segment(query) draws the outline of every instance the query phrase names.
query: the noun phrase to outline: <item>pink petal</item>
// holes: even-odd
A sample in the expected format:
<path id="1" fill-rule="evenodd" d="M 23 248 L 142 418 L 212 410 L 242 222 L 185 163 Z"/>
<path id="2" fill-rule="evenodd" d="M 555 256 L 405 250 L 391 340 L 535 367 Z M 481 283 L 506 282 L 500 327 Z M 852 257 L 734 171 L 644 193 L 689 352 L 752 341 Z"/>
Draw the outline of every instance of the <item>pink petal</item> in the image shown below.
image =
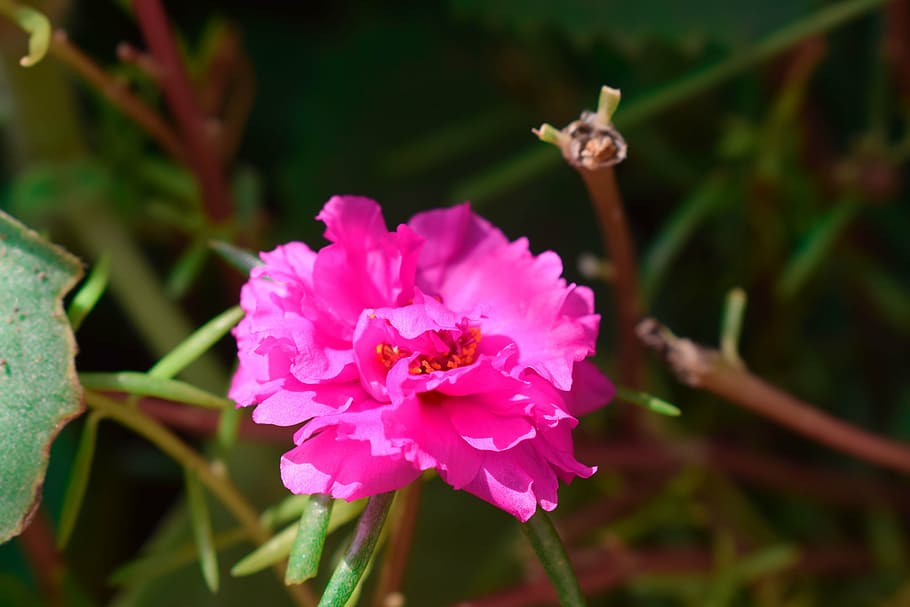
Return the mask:
<path id="1" fill-rule="evenodd" d="M 351 407 L 355 400 L 361 401 L 367 398 L 357 383 L 306 385 L 290 379 L 278 390 L 259 404 L 253 412 L 253 422 L 283 426 L 297 425 L 315 417 L 334 415 L 345 411 Z"/>
<path id="2" fill-rule="evenodd" d="M 521 415 L 496 415 L 484 407 L 474 404 L 470 398 L 447 399 L 445 405 L 448 409 L 452 426 L 465 442 L 476 449 L 487 451 L 507 451 L 522 442 L 536 437 L 536 430 L 527 418 Z"/>
<path id="3" fill-rule="evenodd" d="M 615 387 L 605 375 L 591 361 L 585 360 L 576 363 L 573 372 L 572 388 L 565 397 L 566 408 L 573 416 L 583 416 L 608 404 L 613 398 L 615 394 Z"/>
<path id="4" fill-rule="evenodd" d="M 331 242 L 342 243 L 352 248 L 367 248 L 374 247 L 386 237 L 387 230 L 380 206 L 373 200 L 365 197 L 345 195 L 343 196 L 333 196 L 323 207 L 316 219 L 324 222 L 326 226 L 325 237 Z"/>
<path id="5" fill-rule="evenodd" d="M 334 428 L 328 428 L 284 454 L 281 461 L 281 472 L 283 483 L 292 492 L 298 494 L 329 493 L 332 497 L 350 501 L 398 489 L 417 479 L 421 472 L 401 457 L 371 455 L 369 443 L 349 440 L 338 440 Z"/>
<path id="6" fill-rule="evenodd" d="M 558 255 L 549 251 L 533 257 L 524 238 L 510 244 L 500 231 L 472 213 L 466 204 L 455 208 L 418 214 L 408 224 L 426 240 L 418 266 L 417 287 L 432 295 L 438 295 L 449 308 L 457 312 L 479 309 L 486 318 L 481 325 L 484 335 L 505 335 L 519 346 L 521 365 L 535 370 L 562 390 L 570 389 L 573 363 L 593 353 L 599 317 L 592 313 L 590 291 L 566 284 L 561 277 L 562 265 Z"/>

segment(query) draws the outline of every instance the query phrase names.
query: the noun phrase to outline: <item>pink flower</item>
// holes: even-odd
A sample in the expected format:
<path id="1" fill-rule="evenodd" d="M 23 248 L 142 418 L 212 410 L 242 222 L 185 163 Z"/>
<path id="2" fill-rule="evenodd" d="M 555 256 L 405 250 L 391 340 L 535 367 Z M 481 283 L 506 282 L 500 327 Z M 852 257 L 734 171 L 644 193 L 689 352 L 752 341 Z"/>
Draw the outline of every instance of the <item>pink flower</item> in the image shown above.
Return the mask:
<path id="1" fill-rule="evenodd" d="M 525 238 L 510 243 L 500 231 L 473 213 L 467 205 L 421 213 L 389 233 L 377 203 L 364 197 L 332 197 L 319 215 L 330 244 L 317 251 L 295 241 L 260 255 L 265 264 L 254 269 L 240 296 L 246 315 L 236 329 L 240 363 L 229 394 L 239 405 L 257 405 L 252 418 L 258 423 L 300 427 L 294 435 L 295 447 L 282 456 L 282 481 L 293 493 L 326 493 L 349 501 L 402 487 L 430 468 L 455 489 L 466 490 L 526 522 L 539 506 L 550 511 L 557 505 L 557 483 L 596 472 L 574 459 L 571 433 L 577 417 L 609 402 L 614 387 L 586 358 L 593 353 L 599 325 L 590 289 L 564 282 L 560 257 L 551 251 L 532 256 Z"/>

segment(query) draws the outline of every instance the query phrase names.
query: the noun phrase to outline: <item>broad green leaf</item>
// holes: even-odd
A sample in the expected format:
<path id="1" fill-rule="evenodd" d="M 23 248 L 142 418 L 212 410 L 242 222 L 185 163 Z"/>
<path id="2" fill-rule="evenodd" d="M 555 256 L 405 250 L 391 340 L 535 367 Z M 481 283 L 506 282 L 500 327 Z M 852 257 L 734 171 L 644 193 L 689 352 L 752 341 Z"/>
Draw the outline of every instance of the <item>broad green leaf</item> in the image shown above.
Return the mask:
<path id="1" fill-rule="evenodd" d="M 82 411 L 81 394 L 74 366 L 75 341 L 60 298 L 81 278 L 82 270 L 79 261 L 63 250 L 43 240 L 35 233 L 0 211 L 0 454 L 0 543 L 22 532 L 37 504 L 48 461 L 50 444 L 63 425 Z"/>

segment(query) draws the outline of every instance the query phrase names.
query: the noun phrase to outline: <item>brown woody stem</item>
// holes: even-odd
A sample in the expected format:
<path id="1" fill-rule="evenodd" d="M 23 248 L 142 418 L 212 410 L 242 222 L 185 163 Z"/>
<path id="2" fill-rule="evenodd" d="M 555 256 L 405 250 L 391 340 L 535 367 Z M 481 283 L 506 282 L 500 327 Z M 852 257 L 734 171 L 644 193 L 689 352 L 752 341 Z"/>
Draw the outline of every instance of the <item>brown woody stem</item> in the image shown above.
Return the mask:
<path id="1" fill-rule="evenodd" d="M 910 475 L 910 448 L 831 417 L 812 405 L 798 399 L 761 379 L 742 366 L 729 363 L 718 351 L 700 346 L 689 340 L 676 337 L 669 330 L 654 319 L 646 319 L 639 325 L 638 332 L 643 342 L 660 354 L 671 367 L 679 380 L 691 386 L 705 390 L 772 420 L 811 439 L 870 462 Z"/>
<path id="2" fill-rule="evenodd" d="M 613 268 L 612 281 L 616 306 L 616 321 L 619 340 L 619 379 L 621 384 L 633 388 L 641 388 L 643 384 L 643 350 L 636 336 L 635 328 L 642 315 L 642 310 L 633 242 L 631 237 L 613 167 L 626 158 L 626 144 L 622 136 L 612 125 L 611 118 L 619 102 L 620 91 L 603 86 L 597 112 L 584 111 L 579 118 L 559 131 L 547 123 L 533 131 L 542 140 L 558 146 L 566 162 L 578 171 L 583 179 L 596 211 L 602 239 Z"/>
<path id="3" fill-rule="evenodd" d="M 584 167 L 576 167 L 584 180 L 598 217 L 601 235 L 614 270 L 612 282 L 617 310 L 617 329 L 619 337 L 619 379 L 623 385 L 635 388 L 643 386 L 643 349 L 634 329 L 642 316 L 641 300 L 639 295 L 637 265 L 635 260 L 634 249 L 623 207 L 622 199 L 617 186 L 613 167 L 609 166 L 594 171 Z"/>

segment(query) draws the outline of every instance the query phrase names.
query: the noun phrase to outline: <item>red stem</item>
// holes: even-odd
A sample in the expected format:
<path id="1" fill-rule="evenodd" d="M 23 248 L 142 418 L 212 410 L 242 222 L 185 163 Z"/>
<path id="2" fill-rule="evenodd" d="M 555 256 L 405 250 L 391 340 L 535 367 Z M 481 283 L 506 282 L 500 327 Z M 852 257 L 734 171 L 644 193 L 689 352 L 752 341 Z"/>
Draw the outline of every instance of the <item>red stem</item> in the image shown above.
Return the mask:
<path id="1" fill-rule="evenodd" d="M 230 216 L 232 204 L 219 154 L 207 129 L 207 119 L 200 109 L 182 61 L 178 53 L 175 39 L 159 0 L 134 0 L 133 5 L 140 28 L 149 47 L 152 56 L 161 69 L 161 80 L 167 102 L 179 126 L 189 153 L 189 160 L 201 188 L 202 198 L 207 216 L 216 222 L 225 220 Z"/>
<path id="2" fill-rule="evenodd" d="M 18 542 L 42 593 L 49 605 L 55 606 L 64 604 L 60 586 L 64 568 L 60 555 L 57 550 L 51 525 L 47 517 L 46 512 L 42 506 L 36 512 L 29 524 L 18 537 Z"/>

